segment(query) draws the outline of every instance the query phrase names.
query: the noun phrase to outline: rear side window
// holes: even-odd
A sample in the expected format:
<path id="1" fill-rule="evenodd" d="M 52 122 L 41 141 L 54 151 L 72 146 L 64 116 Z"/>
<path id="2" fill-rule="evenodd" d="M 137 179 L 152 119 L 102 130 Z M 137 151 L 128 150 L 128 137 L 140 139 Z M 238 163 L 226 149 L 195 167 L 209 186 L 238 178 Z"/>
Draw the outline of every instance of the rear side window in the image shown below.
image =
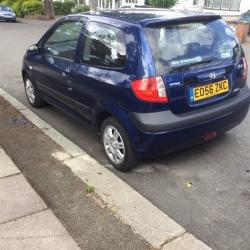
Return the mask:
<path id="1" fill-rule="evenodd" d="M 88 64 L 95 66 L 117 67 L 120 68 L 124 66 L 126 61 L 126 53 L 124 36 L 123 32 L 119 29 L 115 27 L 106 24 L 91 22 L 88 26 L 86 31 L 84 48 L 82 57 L 82 61 Z"/>
<path id="2" fill-rule="evenodd" d="M 76 48 L 78 40 L 83 24 L 82 22 L 78 21 L 69 21 L 63 23 L 57 27 L 49 37 L 45 43 L 44 45 L 44 49 L 45 53 L 51 55 L 67 59 L 73 60 L 74 58 Z"/>
<path id="3" fill-rule="evenodd" d="M 220 60 L 230 60 L 238 58 L 241 54 L 241 48 L 235 37 L 233 31 L 221 20 L 212 20 L 214 21 L 182 23 L 173 25 L 164 25 L 153 27 L 147 27 L 145 30 L 154 58 L 156 70 L 158 74 L 161 74 L 173 72 L 183 69 L 185 67 L 189 67 L 196 64 L 205 64 Z"/>

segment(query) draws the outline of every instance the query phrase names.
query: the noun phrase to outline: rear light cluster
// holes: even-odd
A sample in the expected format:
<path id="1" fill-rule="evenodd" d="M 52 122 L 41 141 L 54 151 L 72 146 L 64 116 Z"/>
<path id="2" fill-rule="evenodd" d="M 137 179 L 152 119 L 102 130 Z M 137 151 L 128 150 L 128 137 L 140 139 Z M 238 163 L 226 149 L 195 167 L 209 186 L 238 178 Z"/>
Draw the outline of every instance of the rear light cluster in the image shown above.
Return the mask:
<path id="1" fill-rule="evenodd" d="M 151 77 L 132 81 L 131 86 L 132 89 L 137 98 L 143 101 L 149 102 L 160 103 L 164 103 L 168 102 L 168 97 L 166 91 L 165 85 L 163 80 L 162 77 L 158 76 L 156 77 Z"/>
<path id="2" fill-rule="evenodd" d="M 243 61 L 243 68 L 244 66 L 243 70 L 243 74 L 242 78 L 243 80 L 247 80 L 248 70 L 248 64 L 246 59 L 244 56 Z"/>

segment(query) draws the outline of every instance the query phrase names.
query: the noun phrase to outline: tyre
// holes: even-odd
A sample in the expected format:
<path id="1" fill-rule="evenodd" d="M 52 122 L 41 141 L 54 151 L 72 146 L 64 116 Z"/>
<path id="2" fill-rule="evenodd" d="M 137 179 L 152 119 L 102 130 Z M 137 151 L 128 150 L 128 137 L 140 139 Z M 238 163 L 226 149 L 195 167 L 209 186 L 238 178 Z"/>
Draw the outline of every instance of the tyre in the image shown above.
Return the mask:
<path id="1" fill-rule="evenodd" d="M 110 162 L 117 170 L 125 172 L 130 170 L 135 166 L 137 161 L 136 156 L 129 137 L 126 131 L 119 122 L 112 117 L 108 117 L 103 123 L 101 127 L 101 139 L 105 154 Z"/>
<path id="2" fill-rule="evenodd" d="M 24 80 L 24 84 L 26 96 L 31 106 L 38 108 L 42 107 L 46 105 L 44 101 L 41 98 L 39 94 L 39 90 L 38 89 L 31 79 L 29 77 L 25 77 Z"/>

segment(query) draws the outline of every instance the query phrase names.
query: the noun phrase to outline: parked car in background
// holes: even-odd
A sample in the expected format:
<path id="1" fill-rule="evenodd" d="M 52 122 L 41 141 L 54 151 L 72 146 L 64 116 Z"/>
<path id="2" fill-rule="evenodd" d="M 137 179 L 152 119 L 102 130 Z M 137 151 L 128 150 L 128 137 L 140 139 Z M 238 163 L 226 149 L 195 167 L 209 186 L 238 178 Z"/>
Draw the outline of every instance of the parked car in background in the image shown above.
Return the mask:
<path id="1" fill-rule="evenodd" d="M 250 23 L 250 10 L 248 10 L 248 11 L 242 14 L 241 13 L 240 21 L 245 21 Z"/>
<path id="2" fill-rule="evenodd" d="M 104 151 L 111 164 L 119 170 L 126 171 L 134 167 L 138 158 L 156 156 L 179 150 L 214 138 L 241 123 L 248 112 L 250 101 L 250 92 L 246 84 L 248 67 L 243 50 L 230 27 L 217 15 L 186 12 L 143 10 L 133 10 L 101 11 L 67 16 L 51 27 L 38 43 L 29 48 L 24 57 L 22 71 L 25 90 L 28 100 L 33 107 L 42 107 L 46 101 L 73 116 L 90 123 L 100 136 Z"/>
<path id="3" fill-rule="evenodd" d="M 0 5 L 0 22 L 1 20 L 5 21 L 9 21 L 16 22 L 16 15 L 10 7 L 4 5 Z"/>

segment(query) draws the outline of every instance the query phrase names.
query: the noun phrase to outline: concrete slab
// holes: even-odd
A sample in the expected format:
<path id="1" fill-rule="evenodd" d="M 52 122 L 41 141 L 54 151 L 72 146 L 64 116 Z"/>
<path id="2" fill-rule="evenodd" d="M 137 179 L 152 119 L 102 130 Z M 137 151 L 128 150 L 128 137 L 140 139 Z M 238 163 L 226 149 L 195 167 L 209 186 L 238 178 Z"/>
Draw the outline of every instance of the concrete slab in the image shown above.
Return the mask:
<path id="1" fill-rule="evenodd" d="M 211 248 L 210 248 L 192 235 L 188 233 L 187 233 L 180 237 L 179 237 L 175 240 L 165 245 L 162 249 L 163 250 L 201 250 L 211 250 Z"/>
<path id="2" fill-rule="evenodd" d="M 69 140 L 60 133 L 53 128 L 51 127 L 47 129 L 45 129 L 42 131 L 54 141 L 62 147 L 66 152 L 74 157 L 87 154 L 86 153 L 85 151 L 84 151 L 71 141 Z M 36 125 L 33 121 L 31 119 L 32 123 Z M 32 117 L 33 117 L 37 115 L 33 114 Z"/>
<path id="3" fill-rule="evenodd" d="M 7 94 L 8 93 L 3 90 L 1 90 L 0 95 L 13 106 L 17 109 L 21 111 L 21 110 L 25 110 L 27 108 L 24 105 L 13 97 Z"/>
<path id="4" fill-rule="evenodd" d="M 46 205 L 40 197 L 36 193 L 26 180 L 23 175 L 17 175 L 1 179 L 0 180 L 0 223 L 6 222 L 17 218 L 37 212 L 46 209 Z"/>
<path id="5" fill-rule="evenodd" d="M 28 216 L 21 218 L 17 220 L 2 224 L 0 224 L 0 249 L 5 250 L 15 250 L 19 249 L 26 250 L 31 250 L 36 249 L 43 250 L 79 250 L 77 245 L 64 228 L 59 221 L 55 216 L 50 210 L 44 210 L 44 211 Z"/>
<path id="6" fill-rule="evenodd" d="M 19 170 L 8 156 L 0 146 L 0 178 L 1 178 L 12 175 L 20 173 L 20 170 Z"/>

